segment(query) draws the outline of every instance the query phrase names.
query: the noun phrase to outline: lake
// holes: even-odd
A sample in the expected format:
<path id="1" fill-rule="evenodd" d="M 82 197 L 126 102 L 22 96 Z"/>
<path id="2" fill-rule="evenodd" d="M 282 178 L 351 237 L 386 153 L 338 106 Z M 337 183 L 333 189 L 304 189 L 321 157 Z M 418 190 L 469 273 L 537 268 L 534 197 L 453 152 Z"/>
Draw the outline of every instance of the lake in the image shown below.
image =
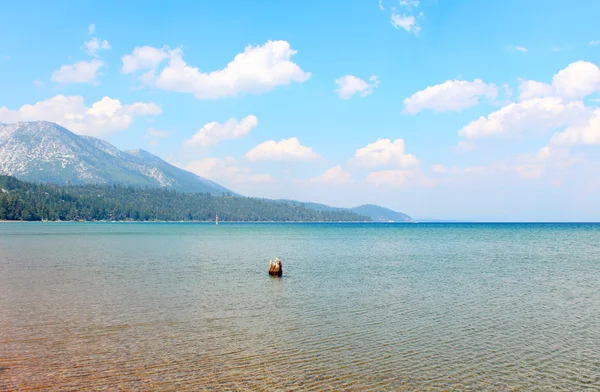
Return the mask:
<path id="1" fill-rule="evenodd" d="M 600 224 L 354 224 L 148 223 L 0 223 L 0 390 L 54 389 L 163 390 L 472 390 L 600 390 Z M 284 277 L 274 279 L 267 274 L 269 259 L 282 258 Z"/>

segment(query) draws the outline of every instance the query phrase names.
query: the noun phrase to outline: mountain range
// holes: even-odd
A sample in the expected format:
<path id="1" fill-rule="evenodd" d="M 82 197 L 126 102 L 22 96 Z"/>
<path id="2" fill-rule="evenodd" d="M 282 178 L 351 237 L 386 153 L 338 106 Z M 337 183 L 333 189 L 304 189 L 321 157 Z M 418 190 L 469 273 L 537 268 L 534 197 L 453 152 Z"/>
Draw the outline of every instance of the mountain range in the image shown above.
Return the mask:
<path id="1" fill-rule="evenodd" d="M 290 200 L 276 200 L 278 201 L 319 211 L 332 211 L 347 210 L 362 216 L 366 216 L 375 222 L 414 222 L 414 220 L 408 215 L 388 209 L 387 208 L 371 204 L 362 205 L 357 207 L 349 208 L 341 208 L 329 206 L 324 204 L 309 202 L 302 202 Z"/>
<path id="2" fill-rule="evenodd" d="M 12 124 L 0 124 L 0 173 L 18 178 L 25 181 L 64 184 L 118 184 L 154 187 L 168 187 L 183 192 L 200 192 L 218 195 L 232 192 L 223 186 L 171 165 L 158 157 L 143 150 L 121 151 L 106 141 L 88 136 L 79 136 L 54 123 L 42 121 L 36 122 L 23 122 Z"/>
<path id="3" fill-rule="evenodd" d="M 0 174 L 12 176 L 21 180 L 39 183 L 72 184 L 116 184 L 155 188 L 170 188 L 180 192 L 203 193 L 239 196 L 230 190 L 216 183 L 174 166 L 145 150 L 135 150 L 121 151 L 106 141 L 89 136 L 80 136 L 55 123 L 43 121 L 8 124 L 0 124 Z M 368 217 L 374 221 L 412 222 L 411 218 L 407 215 L 374 205 L 365 205 L 348 209 L 343 209 L 316 203 L 304 203 L 287 200 L 278 200 L 293 205 L 298 205 L 318 211 L 334 211 L 344 210 Z"/>

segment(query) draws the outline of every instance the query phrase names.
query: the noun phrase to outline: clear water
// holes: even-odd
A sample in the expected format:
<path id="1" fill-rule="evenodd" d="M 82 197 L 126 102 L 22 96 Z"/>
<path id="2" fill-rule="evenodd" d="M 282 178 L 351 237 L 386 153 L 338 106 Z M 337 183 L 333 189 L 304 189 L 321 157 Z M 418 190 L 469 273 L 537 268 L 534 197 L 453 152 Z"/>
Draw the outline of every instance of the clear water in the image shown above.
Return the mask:
<path id="1" fill-rule="evenodd" d="M 600 224 L 225 224 L 144 224 L 0 223 L 0 390 L 54 389 L 165 390 L 466 390 L 600 390 Z M 269 258 L 283 258 L 284 276 L 280 279 L 267 276 Z"/>

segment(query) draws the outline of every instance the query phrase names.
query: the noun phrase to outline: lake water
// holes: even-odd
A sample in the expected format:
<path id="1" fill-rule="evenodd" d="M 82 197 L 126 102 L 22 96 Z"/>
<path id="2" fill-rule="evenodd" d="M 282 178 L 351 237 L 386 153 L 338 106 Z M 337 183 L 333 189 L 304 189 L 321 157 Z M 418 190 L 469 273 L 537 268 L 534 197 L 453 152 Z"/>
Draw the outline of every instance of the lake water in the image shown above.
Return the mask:
<path id="1" fill-rule="evenodd" d="M 0 223 L 0 390 L 56 389 L 161 390 L 500 390 L 600 390 L 600 224 L 243 224 L 91 223 Z M 269 258 L 283 258 L 284 276 L 280 279 L 267 276 Z"/>

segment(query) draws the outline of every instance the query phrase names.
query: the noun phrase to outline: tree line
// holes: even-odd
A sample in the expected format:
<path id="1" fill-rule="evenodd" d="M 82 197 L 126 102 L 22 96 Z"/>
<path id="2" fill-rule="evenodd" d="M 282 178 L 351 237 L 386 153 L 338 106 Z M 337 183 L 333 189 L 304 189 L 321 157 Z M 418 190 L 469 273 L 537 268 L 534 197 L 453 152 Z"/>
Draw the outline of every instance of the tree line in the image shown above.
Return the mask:
<path id="1" fill-rule="evenodd" d="M 370 219 L 347 210 L 319 211 L 308 208 L 302 205 L 292 205 L 285 203 L 262 199 L 227 195 L 215 196 L 208 193 L 183 193 L 163 188 L 146 188 L 118 185 L 70 185 L 36 184 L 21 181 L 9 176 L 0 176 L 0 220 L 43 221 L 212 221 L 217 214 L 220 221 L 303 221 L 307 222 L 326 221 L 366 221 Z"/>

